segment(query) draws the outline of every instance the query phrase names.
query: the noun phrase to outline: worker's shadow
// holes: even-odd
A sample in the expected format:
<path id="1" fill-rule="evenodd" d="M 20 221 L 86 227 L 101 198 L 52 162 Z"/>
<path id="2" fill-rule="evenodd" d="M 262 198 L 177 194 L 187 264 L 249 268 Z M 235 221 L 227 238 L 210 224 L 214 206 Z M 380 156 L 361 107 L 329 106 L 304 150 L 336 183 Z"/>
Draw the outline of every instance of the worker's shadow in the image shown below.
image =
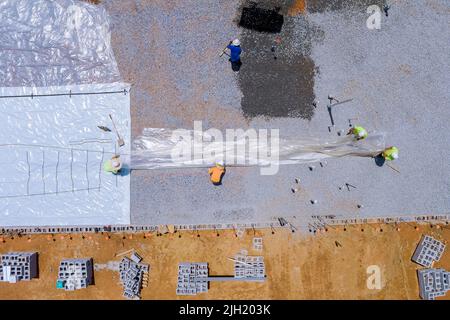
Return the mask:
<path id="1" fill-rule="evenodd" d="M 118 173 L 119 176 L 126 176 L 130 174 L 131 170 L 128 166 L 122 166 L 121 170 Z"/>
<path id="2" fill-rule="evenodd" d="M 375 157 L 374 158 L 375 162 L 377 166 L 381 167 L 383 166 L 385 162 L 385 159 L 381 154 Z"/>
<path id="3" fill-rule="evenodd" d="M 231 67 L 234 72 L 238 72 L 240 69 L 242 65 L 242 64 L 241 60 L 240 60 L 236 62 L 232 62 L 230 58 L 229 60 L 231 64 Z"/>

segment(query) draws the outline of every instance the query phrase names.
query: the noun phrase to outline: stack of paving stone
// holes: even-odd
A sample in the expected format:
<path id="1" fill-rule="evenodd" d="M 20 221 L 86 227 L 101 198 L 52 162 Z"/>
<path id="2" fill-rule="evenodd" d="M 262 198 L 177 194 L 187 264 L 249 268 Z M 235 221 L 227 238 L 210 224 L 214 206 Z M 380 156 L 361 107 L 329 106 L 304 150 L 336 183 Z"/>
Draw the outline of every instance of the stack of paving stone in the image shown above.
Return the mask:
<path id="1" fill-rule="evenodd" d="M 140 299 L 140 295 L 144 274 L 149 271 L 149 265 L 140 262 L 136 262 L 126 257 L 124 257 L 120 263 L 119 267 L 120 279 L 124 289 L 123 296 L 128 299 Z"/>
<path id="2" fill-rule="evenodd" d="M 429 300 L 434 300 L 436 297 L 445 296 L 450 287 L 450 273 L 441 268 L 439 269 L 431 268 L 433 264 L 441 259 L 446 246 L 443 242 L 439 241 L 428 235 L 424 235 L 418 245 L 412 257 L 412 261 L 428 269 L 417 270 L 417 272 L 419 283 L 419 294 L 422 299 Z"/>
<path id="3" fill-rule="evenodd" d="M 262 251 L 263 247 L 262 240 L 262 238 L 253 238 L 253 249 L 258 251 Z"/>
<path id="4" fill-rule="evenodd" d="M 435 261 L 439 261 L 446 247 L 444 243 L 435 239 L 428 235 L 422 236 L 422 238 L 415 251 L 411 260 L 425 267 L 431 268 Z"/>
<path id="5" fill-rule="evenodd" d="M 265 265 L 263 256 L 249 256 L 241 251 L 242 252 L 235 255 L 234 278 L 249 278 L 265 280 Z"/>
<path id="6" fill-rule="evenodd" d="M 445 270 L 441 268 L 442 269 L 426 269 L 418 270 L 419 288 L 420 298 L 427 300 L 433 300 L 437 297 L 445 296 L 450 289 L 450 273 Z"/>
<path id="7" fill-rule="evenodd" d="M 208 292 L 208 276 L 209 274 L 208 263 L 204 262 L 199 263 L 180 263 L 178 269 L 178 279 L 176 293 L 178 295 L 196 295 L 204 292 Z"/>

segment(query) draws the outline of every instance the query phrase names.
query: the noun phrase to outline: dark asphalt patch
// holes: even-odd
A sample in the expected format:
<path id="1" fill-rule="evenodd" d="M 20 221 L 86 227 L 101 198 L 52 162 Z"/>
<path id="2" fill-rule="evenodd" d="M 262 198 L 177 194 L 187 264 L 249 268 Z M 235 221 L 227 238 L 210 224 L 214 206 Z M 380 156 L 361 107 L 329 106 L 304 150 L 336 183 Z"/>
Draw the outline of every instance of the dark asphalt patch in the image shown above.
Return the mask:
<path id="1" fill-rule="evenodd" d="M 313 90 L 314 64 L 310 58 L 305 56 L 292 63 L 286 63 L 278 59 L 275 61 L 246 61 L 241 69 L 239 77 L 242 91 L 244 95 L 241 101 L 242 109 L 246 117 L 255 117 L 259 116 L 274 117 L 300 117 L 306 119 L 311 119 L 314 113 L 313 100 L 314 102 L 314 94 Z"/>
<path id="2" fill-rule="evenodd" d="M 245 117 L 250 118 L 261 116 L 269 118 L 274 117 L 297 117 L 309 120 L 314 116 L 314 78 L 316 70 L 313 60 L 309 57 L 311 50 L 311 43 L 323 36 L 318 28 L 314 26 L 303 16 L 292 17 L 285 15 L 283 19 L 283 25 L 279 33 L 257 32 L 255 28 L 242 28 L 240 37 L 243 54 L 241 58 L 242 65 L 238 74 L 239 85 L 242 93 L 241 107 Z M 273 11 L 280 15 L 287 13 L 293 1 L 273 0 L 266 0 L 258 3 L 258 8 L 262 10 Z M 251 3 L 245 1 L 241 4 L 243 9 L 252 7 Z"/>
<path id="3" fill-rule="evenodd" d="M 275 10 L 265 9 L 260 8 L 254 6 L 250 7 L 244 7 L 242 10 L 241 18 L 238 26 L 245 28 L 254 30 L 260 32 L 278 33 L 281 31 L 284 21 L 284 17 Z"/>

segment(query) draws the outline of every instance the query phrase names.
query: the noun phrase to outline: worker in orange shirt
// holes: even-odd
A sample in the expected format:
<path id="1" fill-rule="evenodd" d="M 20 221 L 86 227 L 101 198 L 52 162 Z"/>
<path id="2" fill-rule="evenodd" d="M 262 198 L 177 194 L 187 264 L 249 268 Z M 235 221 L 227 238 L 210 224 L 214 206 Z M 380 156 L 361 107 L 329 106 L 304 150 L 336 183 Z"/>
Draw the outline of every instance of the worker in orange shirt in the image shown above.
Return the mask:
<path id="1" fill-rule="evenodd" d="M 209 172 L 211 182 L 215 185 L 221 185 L 221 182 L 222 178 L 226 171 L 224 165 L 222 161 L 221 161 L 217 163 L 216 163 L 215 167 L 211 167 L 208 171 L 208 174 Z"/>

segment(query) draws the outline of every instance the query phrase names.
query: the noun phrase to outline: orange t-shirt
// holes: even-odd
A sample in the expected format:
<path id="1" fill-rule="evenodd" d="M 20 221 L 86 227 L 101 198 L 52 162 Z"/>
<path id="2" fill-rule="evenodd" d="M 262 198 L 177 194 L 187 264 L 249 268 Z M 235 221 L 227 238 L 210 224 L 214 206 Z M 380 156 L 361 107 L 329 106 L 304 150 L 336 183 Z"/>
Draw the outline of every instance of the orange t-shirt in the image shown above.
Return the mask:
<path id="1" fill-rule="evenodd" d="M 216 183 L 220 183 L 222 177 L 225 171 L 226 170 L 222 167 L 217 166 L 215 167 L 210 168 L 208 172 L 210 175 L 211 182 Z"/>

